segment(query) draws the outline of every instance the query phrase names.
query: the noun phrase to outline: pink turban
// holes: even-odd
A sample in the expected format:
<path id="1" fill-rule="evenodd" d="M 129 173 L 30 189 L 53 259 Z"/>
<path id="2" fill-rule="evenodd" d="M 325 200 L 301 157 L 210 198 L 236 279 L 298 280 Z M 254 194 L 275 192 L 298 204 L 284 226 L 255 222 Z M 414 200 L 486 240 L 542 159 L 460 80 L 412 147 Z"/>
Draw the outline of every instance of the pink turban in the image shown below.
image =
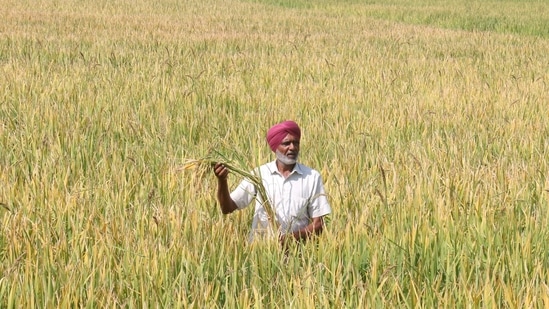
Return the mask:
<path id="1" fill-rule="evenodd" d="M 282 141 L 289 133 L 298 139 L 301 137 L 301 132 L 299 126 L 293 121 L 285 121 L 280 123 L 273 126 L 268 130 L 266 139 L 272 151 L 274 152 L 278 146 L 282 143 Z"/>

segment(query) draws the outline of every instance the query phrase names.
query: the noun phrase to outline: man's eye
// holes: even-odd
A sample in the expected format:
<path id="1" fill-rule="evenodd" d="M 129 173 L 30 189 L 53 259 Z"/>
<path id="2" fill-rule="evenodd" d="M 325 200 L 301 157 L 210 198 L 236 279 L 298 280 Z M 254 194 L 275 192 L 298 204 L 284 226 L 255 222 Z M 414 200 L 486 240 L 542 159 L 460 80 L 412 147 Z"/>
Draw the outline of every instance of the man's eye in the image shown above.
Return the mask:
<path id="1" fill-rule="evenodd" d="M 299 142 L 284 142 L 280 144 L 283 146 L 288 146 L 292 144 L 295 146 L 299 146 L 300 145 Z"/>

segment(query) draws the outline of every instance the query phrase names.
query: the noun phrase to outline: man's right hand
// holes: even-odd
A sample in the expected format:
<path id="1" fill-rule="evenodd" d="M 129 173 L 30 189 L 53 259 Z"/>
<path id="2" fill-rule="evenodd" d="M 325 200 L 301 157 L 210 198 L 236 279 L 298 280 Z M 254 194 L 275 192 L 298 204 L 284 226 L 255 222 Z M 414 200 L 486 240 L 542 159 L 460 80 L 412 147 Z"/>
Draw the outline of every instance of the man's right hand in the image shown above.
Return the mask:
<path id="1" fill-rule="evenodd" d="M 221 163 L 215 163 L 215 165 L 213 167 L 214 173 L 218 179 L 226 179 L 229 173 L 229 170 Z"/>

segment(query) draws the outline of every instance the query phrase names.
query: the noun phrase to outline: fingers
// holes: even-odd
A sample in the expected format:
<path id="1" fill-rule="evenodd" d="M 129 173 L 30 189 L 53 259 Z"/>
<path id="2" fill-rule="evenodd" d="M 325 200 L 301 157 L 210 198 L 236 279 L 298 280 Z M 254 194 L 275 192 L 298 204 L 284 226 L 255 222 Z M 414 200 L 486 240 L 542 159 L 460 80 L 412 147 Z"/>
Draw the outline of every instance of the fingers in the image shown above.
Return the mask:
<path id="1" fill-rule="evenodd" d="M 219 178 L 227 178 L 229 171 L 222 163 L 216 163 L 213 167 L 214 170 L 214 174 Z"/>

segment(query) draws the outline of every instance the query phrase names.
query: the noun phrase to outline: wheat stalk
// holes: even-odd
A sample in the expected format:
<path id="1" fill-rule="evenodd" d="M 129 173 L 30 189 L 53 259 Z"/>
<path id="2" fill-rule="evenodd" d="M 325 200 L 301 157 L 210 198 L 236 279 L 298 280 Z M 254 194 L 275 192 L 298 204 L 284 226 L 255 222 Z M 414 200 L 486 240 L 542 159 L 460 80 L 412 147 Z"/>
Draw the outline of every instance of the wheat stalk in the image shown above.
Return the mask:
<path id="1" fill-rule="evenodd" d="M 269 224 L 273 231 L 278 231 L 279 227 L 279 224 L 276 219 L 276 215 L 268 197 L 267 192 L 262 181 L 261 176 L 249 170 L 243 162 L 231 159 L 215 150 L 211 150 L 204 158 L 198 159 L 187 159 L 184 163 L 182 169 L 187 170 L 195 169 L 199 171 L 199 173 L 204 174 L 213 166 L 218 163 L 223 164 L 229 171 L 246 179 L 251 182 L 254 186 L 265 210 L 267 212 Z"/>

